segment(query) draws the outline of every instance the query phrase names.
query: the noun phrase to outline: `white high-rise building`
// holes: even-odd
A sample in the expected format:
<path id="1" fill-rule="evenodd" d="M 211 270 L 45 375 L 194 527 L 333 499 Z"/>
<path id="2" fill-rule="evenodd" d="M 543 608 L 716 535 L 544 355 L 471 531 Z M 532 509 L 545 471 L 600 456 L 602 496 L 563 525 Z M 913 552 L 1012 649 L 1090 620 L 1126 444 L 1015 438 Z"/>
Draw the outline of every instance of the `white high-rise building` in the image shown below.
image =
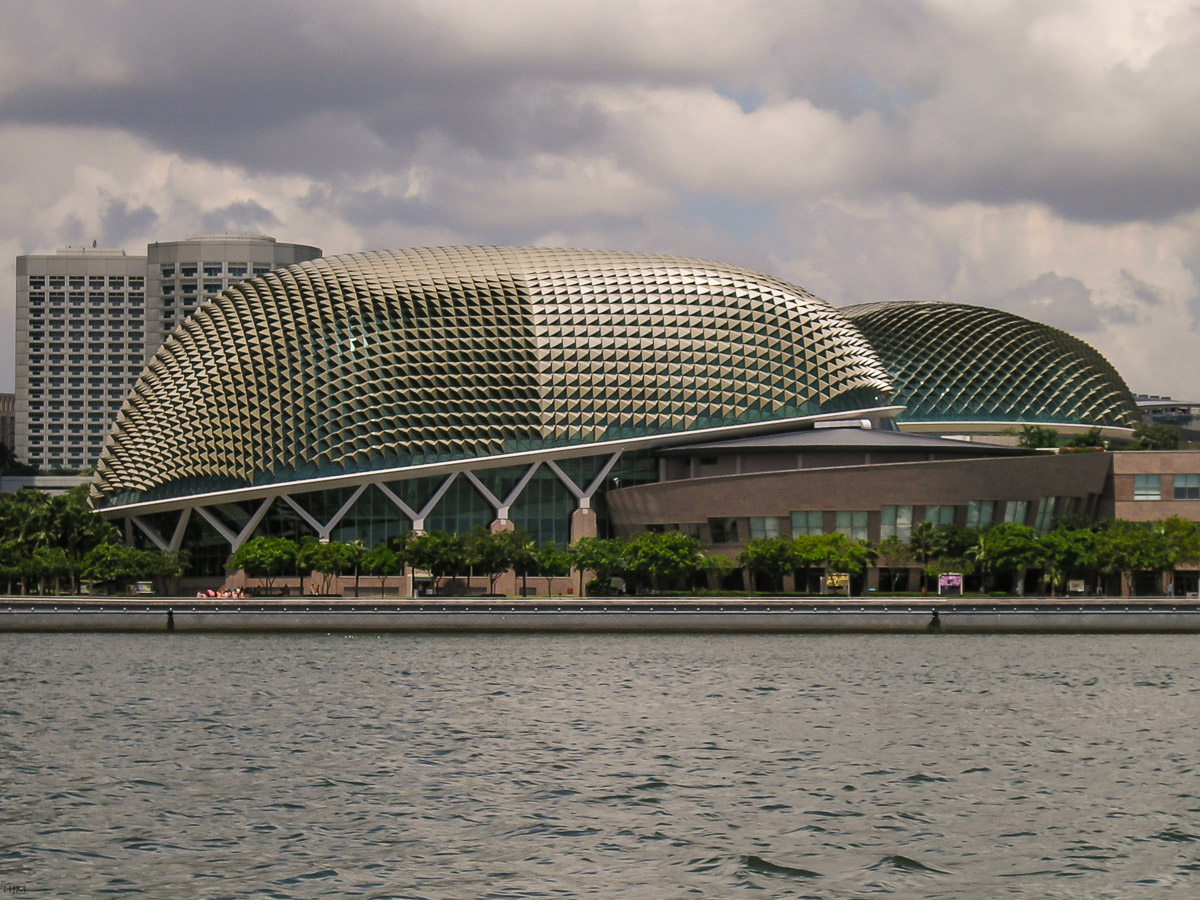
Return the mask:
<path id="1" fill-rule="evenodd" d="M 172 329 L 198 306 L 234 282 L 286 265 L 322 256 L 317 247 L 282 243 L 263 235 L 201 235 L 181 241 L 152 243 L 145 256 L 132 256 L 119 249 L 67 247 L 54 254 L 19 256 L 16 261 L 15 448 L 17 459 L 44 468 L 84 469 L 95 464 L 126 395 L 147 363 Z"/>
<path id="2" fill-rule="evenodd" d="M 151 243 L 147 249 L 147 296 L 150 300 L 147 333 L 150 350 L 147 361 L 176 326 L 198 306 L 215 296 L 230 285 L 246 278 L 262 275 L 273 269 L 320 257 L 322 253 L 318 247 L 280 242 L 266 235 L 240 234 L 193 235 L 181 241 Z"/>
<path id="3" fill-rule="evenodd" d="M 146 256 L 131 256 L 118 249 L 67 247 L 54 254 L 19 256 L 16 261 L 15 450 L 18 459 L 46 468 L 58 467 L 80 469 L 93 464 L 102 450 L 107 432 L 130 388 L 143 369 L 146 357 Z"/>

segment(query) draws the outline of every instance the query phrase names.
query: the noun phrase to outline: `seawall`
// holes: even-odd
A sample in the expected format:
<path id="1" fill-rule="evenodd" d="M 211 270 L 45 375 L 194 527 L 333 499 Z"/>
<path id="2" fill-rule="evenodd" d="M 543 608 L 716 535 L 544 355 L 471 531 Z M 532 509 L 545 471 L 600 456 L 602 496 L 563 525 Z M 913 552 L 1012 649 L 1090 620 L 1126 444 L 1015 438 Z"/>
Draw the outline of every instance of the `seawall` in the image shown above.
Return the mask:
<path id="1" fill-rule="evenodd" d="M 182 598 L 110 599 L 59 598 L 51 600 L 12 598 L 0 601 L 0 632 L 172 632 L 179 633 L 392 632 L 793 633 L 995 634 L 1000 633 L 1200 633 L 1200 602 L 1156 599 L 1120 599 L 1100 601 L 915 601 L 898 599 L 804 601 L 765 598 L 659 599 L 426 599 L 397 601 L 339 600 L 239 600 L 205 601 Z"/>

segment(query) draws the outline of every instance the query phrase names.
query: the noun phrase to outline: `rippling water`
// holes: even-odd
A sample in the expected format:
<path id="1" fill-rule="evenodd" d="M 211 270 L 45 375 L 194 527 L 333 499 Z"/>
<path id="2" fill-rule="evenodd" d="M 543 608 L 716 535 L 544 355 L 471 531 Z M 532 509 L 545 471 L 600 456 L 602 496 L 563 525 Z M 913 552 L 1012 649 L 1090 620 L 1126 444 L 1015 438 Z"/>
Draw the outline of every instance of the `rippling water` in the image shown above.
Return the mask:
<path id="1" fill-rule="evenodd" d="M 193 897 L 871 897 L 1192 897 L 1200 895 L 1200 645 L 1194 637 L 710 636 L 180 636 L 0 635 L 0 890 L 9 895 Z"/>

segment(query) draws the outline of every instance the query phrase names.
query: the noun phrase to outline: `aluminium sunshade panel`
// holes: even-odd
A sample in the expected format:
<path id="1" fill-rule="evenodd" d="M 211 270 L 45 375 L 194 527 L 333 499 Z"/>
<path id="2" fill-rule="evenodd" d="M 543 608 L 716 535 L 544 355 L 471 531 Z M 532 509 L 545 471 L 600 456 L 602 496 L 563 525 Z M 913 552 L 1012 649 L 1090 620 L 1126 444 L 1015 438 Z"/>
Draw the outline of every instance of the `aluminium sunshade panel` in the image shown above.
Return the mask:
<path id="1" fill-rule="evenodd" d="M 892 387 L 875 353 L 840 312 L 801 289 L 774 278 L 719 263 L 650 254 L 531 248 L 448 247 L 347 254 L 286 267 L 234 286 L 199 309 L 170 335 L 128 397 L 98 466 L 93 502 L 171 488 L 177 493 L 214 486 L 246 486 L 605 441 L 788 418 L 844 408 L 880 406 Z"/>
<path id="2" fill-rule="evenodd" d="M 1132 428 L 1139 419 L 1133 397 L 1123 379 L 1107 359 L 1083 341 L 1060 330 L 1005 311 L 954 303 L 906 301 L 865 304 L 842 309 L 878 354 L 896 388 L 895 402 L 906 407 L 900 422 L 968 422 L 1059 423 L 1106 427 Z"/>

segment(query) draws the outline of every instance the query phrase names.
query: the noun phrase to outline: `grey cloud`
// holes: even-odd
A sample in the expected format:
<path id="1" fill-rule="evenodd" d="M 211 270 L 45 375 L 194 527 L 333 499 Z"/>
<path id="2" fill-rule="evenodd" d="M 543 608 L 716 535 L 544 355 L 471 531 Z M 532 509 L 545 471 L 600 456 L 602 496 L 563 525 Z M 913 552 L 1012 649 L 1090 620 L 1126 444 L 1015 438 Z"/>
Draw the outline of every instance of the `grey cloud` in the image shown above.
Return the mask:
<path id="1" fill-rule="evenodd" d="M 1117 66 L 1103 83 L 1091 86 L 1029 43 L 1034 6 L 971 16 L 914 1 L 883 4 L 712 5 L 689 9 L 623 4 L 506 5 L 217 3 L 72 9 L 57 22 L 39 5 L 14 12 L 4 50 L 15 70 L 39 73 L 0 92 L 0 121 L 88 124 L 129 130 L 173 151 L 264 171 L 296 172 L 316 178 L 344 178 L 405 167 L 431 137 L 478 156 L 501 178 L 506 163 L 539 153 L 604 153 L 624 165 L 639 166 L 616 111 L 605 113 L 578 99 L 580 85 L 608 85 L 629 89 L 683 86 L 735 96 L 745 109 L 799 97 L 850 122 L 864 113 L 879 114 L 885 131 L 865 135 L 855 182 L 829 186 L 848 191 L 903 191 L 933 203 L 1034 201 L 1075 219 L 1103 222 L 1167 218 L 1200 204 L 1200 121 L 1192 112 L 1199 97 L 1188 73 L 1200 47 L 1184 43 L 1165 49 L 1137 71 Z M 65 27 L 86 35 L 72 79 L 39 62 Z M 120 62 L 118 75 L 105 76 L 109 57 Z M 740 197 L 734 177 L 726 193 Z M 757 148 L 746 146 L 748 166 Z"/>
<path id="2" fill-rule="evenodd" d="M 1008 292 L 995 300 L 993 305 L 1073 333 L 1092 332 L 1101 327 L 1103 319 L 1093 300 L 1092 292 L 1080 279 L 1059 276 L 1051 271 L 1039 276 L 1031 282 Z"/>
<path id="3" fill-rule="evenodd" d="M 65 217 L 57 229 L 57 235 L 62 244 L 82 244 L 85 239 L 85 226 L 81 219 L 71 213 Z"/>
<path id="4" fill-rule="evenodd" d="M 1158 306 L 1162 301 L 1161 291 L 1147 282 L 1136 277 L 1127 270 L 1122 269 L 1120 274 L 1121 282 L 1124 291 L 1144 306 Z"/>
<path id="5" fill-rule="evenodd" d="M 119 247 L 124 245 L 129 238 L 145 234 L 158 220 L 158 213 L 147 205 L 131 206 L 126 200 L 114 198 L 106 204 L 101 214 L 102 241 L 107 246 Z"/>
<path id="6" fill-rule="evenodd" d="M 223 207 L 206 211 L 200 215 L 200 223 L 203 230 L 214 232 L 266 231 L 280 224 L 278 217 L 271 211 L 255 201 L 249 200 L 229 204 Z"/>

